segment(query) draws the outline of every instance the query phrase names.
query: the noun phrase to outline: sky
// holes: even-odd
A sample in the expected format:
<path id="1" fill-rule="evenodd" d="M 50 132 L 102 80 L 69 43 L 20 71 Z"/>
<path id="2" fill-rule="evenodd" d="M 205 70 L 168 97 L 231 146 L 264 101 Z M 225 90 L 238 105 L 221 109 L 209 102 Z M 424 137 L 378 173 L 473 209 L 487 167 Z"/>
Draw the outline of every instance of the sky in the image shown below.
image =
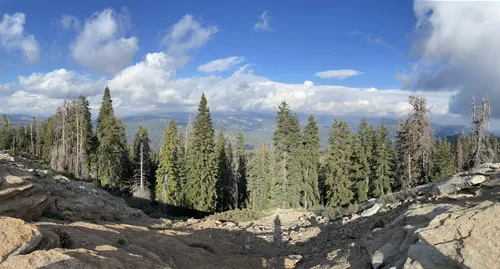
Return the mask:
<path id="1" fill-rule="evenodd" d="M 280 102 L 287 101 L 296 112 L 399 118 L 410 110 L 407 101 L 409 95 L 425 96 L 431 106 L 433 119 L 444 122 L 464 122 L 468 113 L 472 96 L 489 98 L 492 104 L 500 103 L 500 34 L 500 2 L 464 2 L 380 0 L 376 1 L 193 1 L 118 1 L 0 0 L 0 113 L 37 115 L 50 115 L 67 99 L 83 95 L 88 97 L 93 113 L 97 113 L 104 88 L 109 86 L 117 115 L 124 116 L 140 113 L 159 114 L 170 111 L 195 111 L 202 92 L 206 94 L 212 111 L 276 111 Z M 493 116 L 500 116 L 500 110 L 496 111 L 493 106 Z"/>

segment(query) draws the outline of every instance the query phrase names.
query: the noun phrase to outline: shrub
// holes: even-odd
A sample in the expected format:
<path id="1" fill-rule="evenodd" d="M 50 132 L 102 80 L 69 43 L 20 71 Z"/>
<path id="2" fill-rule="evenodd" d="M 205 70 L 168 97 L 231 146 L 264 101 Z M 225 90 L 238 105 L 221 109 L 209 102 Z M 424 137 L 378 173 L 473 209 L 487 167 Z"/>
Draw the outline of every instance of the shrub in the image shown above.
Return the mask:
<path id="1" fill-rule="evenodd" d="M 342 217 L 343 213 L 342 212 L 342 208 L 340 207 L 325 207 L 320 213 L 321 216 L 330 220 L 331 221 L 333 221 Z"/>
<path id="2" fill-rule="evenodd" d="M 124 237 L 120 236 L 117 240 L 117 243 L 121 245 L 123 245 L 127 243 L 127 241 Z"/>
<path id="3" fill-rule="evenodd" d="M 214 253 L 214 251 L 210 246 L 200 243 L 192 243 L 188 245 L 189 247 L 196 248 L 200 248 L 212 253 Z"/>
<path id="4" fill-rule="evenodd" d="M 151 230 L 165 230 L 169 229 L 170 225 L 166 223 L 161 223 L 163 224 L 156 224 L 148 225 L 148 229 Z"/>
<path id="5" fill-rule="evenodd" d="M 47 218 L 59 220 L 67 220 L 67 217 L 56 211 L 47 210 L 40 216 Z"/>
<path id="6" fill-rule="evenodd" d="M 262 212 L 249 209 L 238 209 L 236 210 L 232 210 L 219 213 L 217 213 L 209 217 L 209 219 L 213 219 L 226 222 L 230 221 L 231 222 L 239 222 L 254 221 L 262 218 L 266 215 Z"/>

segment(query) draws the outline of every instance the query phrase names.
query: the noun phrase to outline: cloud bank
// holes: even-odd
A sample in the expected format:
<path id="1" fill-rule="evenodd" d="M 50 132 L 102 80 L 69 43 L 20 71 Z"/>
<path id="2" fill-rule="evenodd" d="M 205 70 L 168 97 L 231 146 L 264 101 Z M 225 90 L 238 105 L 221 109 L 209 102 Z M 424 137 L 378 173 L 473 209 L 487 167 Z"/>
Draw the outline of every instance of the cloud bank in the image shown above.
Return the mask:
<path id="1" fill-rule="evenodd" d="M 500 2 L 494 1 L 490 2 L 460 1 L 456 2 L 438 1 L 415 1 L 413 7 L 417 22 L 415 28 L 415 37 L 411 52 L 418 59 L 410 71 L 398 75 L 397 77 L 407 89 L 425 91 L 459 91 L 451 97 L 449 105 L 450 112 L 467 115 L 469 110 L 472 96 L 489 98 L 493 106 L 493 116 L 500 117 L 500 110 L 494 109 L 495 105 L 500 103 L 500 54 L 500 37 L 497 32 L 500 27 Z"/>

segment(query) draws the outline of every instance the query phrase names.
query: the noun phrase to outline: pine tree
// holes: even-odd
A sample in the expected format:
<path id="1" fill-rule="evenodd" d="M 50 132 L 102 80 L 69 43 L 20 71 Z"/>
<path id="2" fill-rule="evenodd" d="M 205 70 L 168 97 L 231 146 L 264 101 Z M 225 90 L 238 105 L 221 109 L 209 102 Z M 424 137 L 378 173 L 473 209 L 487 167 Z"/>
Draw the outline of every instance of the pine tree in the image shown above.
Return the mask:
<path id="1" fill-rule="evenodd" d="M 404 189 L 406 189 L 419 184 L 423 184 L 429 181 L 432 171 L 431 167 L 432 153 L 434 146 L 433 129 L 430 121 L 428 115 L 430 111 L 425 98 L 421 97 L 409 96 L 409 102 L 413 109 L 411 113 L 402 121 L 400 121 L 396 127 L 398 148 L 398 177 L 400 181 L 399 185 Z"/>
<path id="2" fill-rule="evenodd" d="M 371 196 L 376 197 L 380 197 L 391 192 L 391 184 L 393 180 L 393 174 L 394 176 L 393 167 L 394 163 L 390 140 L 389 139 L 389 133 L 384 120 L 378 127 L 375 135 L 375 139 L 373 153 L 373 177 L 371 181 Z"/>
<path id="3" fill-rule="evenodd" d="M 455 167 L 457 171 L 461 171 L 464 169 L 466 161 L 466 153 L 464 153 L 464 148 L 466 148 L 465 144 L 465 140 L 467 139 L 464 133 L 462 133 L 454 144 L 455 154 Z"/>
<path id="4" fill-rule="evenodd" d="M 442 138 L 437 141 L 436 150 L 433 160 L 434 165 L 433 168 L 433 172 L 432 181 L 437 181 L 445 179 L 449 176 L 455 173 L 455 168 L 453 156 L 452 152 L 451 143 L 448 142 L 446 138 Z"/>
<path id="5" fill-rule="evenodd" d="M 42 160 L 43 160 L 48 163 L 50 162 L 51 155 L 50 154 L 52 150 L 53 142 L 54 138 L 54 134 L 53 132 L 55 127 L 54 124 L 54 117 L 50 117 L 43 123 L 42 127 L 43 139 Z"/>
<path id="6" fill-rule="evenodd" d="M 123 186 L 123 182 L 130 176 L 129 153 L 124 124 L 115 118 L 109 88 L 106 86 L 103 99 L 97 122 L 97 136 L 99 143 L 97 152 L 98 176 L 101 185 L 115 188 Z"/>
<path id="7" fill-rule="evenodd" d="M 362 202 L 368 199 L 370 167 L 367 159 L 365 154 L 365 150 L 361 141 L 360 135 L 355 135 L 352 145 L 352 150 L 349 167 L 350 169 L 350 173 L 349 180 L 353 182 L 352 190 L 354 194 L 354 200 L 358 203 Z"/>
<path id="8" fill-rule="evenodd" d="M 324 173 L 326 204 L 331 207 L 348 205 L 354 197 L 354 193 L 351 191 L 352 183 L 349 178 L 350 171 L 349 167 L 352 149 L 352 133 L 348 124 L 342 120 L 335 119 L 330 132 L 329 143 L 329 147 L 326 158 L 324 168 Z"/>
<path id="9" fill-rule="evenodd" d="M 171 119 L 165 130 L 163 138 L 163 144 L 160 152 L 158 168 L 156 172 L 156 200 L 161 202 L 179 206 L 183 204 L 183 197 L 182 190 L 183 180 L 181 172 L 180 161 L 179 156 L 182 152 L 180 145 L 179 137 L 177 127 L 175 120 Z"/>
<path id="10" fill-rule="evenodd" d="M 228 150 L 226 146 L 227 142 L 223 132 L 221 130 L 216 144 L 215 150 L 217 162 L 217 180 L 216 184 L 217 194 L 217 211 L 226 211 L 234 208 L 235 203 L 232 189 L 233 183 L 233 178 L 231 166 L 231 161 L 228 155 Z"/>
<path id="11" fill-rule="evenodd" d="M 149 141 L 150 143 L 147 129 L 139 125 L 139 129 L 135 137 L 133 147 L 133 158 L 132 160 L 134 168 L 133 171 L 133 180 L 131 190 L 133 196 L 136 197 L 148 200 L 151 200 L 151 188 L 150 190 L 151 182 L 151 155 Z"/>
<path id="12" fill-rule="evenodd" d="M 216 201 L 217 197 L 216 190 L 216 176 L 217 166 L 214 154 L 214 131 L 210 113 L 206 97 L 203 93 L 202 95 L 193 129 L 193 133 L 190 139 L 188 151 L 187 162 L 188 171 L 185 191 L 187 204 L 194 209 L 205 211 L 214 211 L 216 208 Z"/>
<path id="13" fill-rule="evenodd" d="M 301 164 L 301 137 L 299 120 L 297 116 L 292 113 L 288 104 L 284 102 L 279 105 L 276 128 L 273 139 L 275 149 L 274 156 L 276 166 L 274 180 L 271 187 L 270 200 L 272 206 L 286 208 L 295 208 L 300 206 L 302 197 L 300 193 L 302 184 L 302 174 L 300 166 Z"/>
<path id="14" fill-rule="evenodd" d="M 320 160 L 320 139 L 318 125 L 313 116 L 309 116 L 307 124 L 303 131 L 302 137 L 303 147 L 302 170 L 303 174 L 302 191 L 302 204 L 305 209 L 307 209 L 311 206 L 319 205 L 320 199 L 318 180 L 318 172 Z"/>
<path id="15" fill-rule="evenodd" d="M 470 135 L 470 148 L 467 165 L 467 168 L 472 168 L 477 166 L 483 163 L 491 161 L 492 157 L 488 151 L 486 143 L 486 139 L 487 127 L 489 124 L 490 110 L 490 106 L 489 102 L 483 98 L 482 102 L 480 107 L 475 105 L 475 98 L 472 99 L 471 114 L 471 129 L 472 131 Z"/>
<path id="16" fill-rule="evenodd" d="M 12 146 L 13 130 L 14 128 L 11 119 L 5 115 L 2 115 L 2 119 L 0 123 L 0 149 L 10 149 Z"/>
<path id="17" fill-rule="evenodd" d="M 257 151 L 249 161 L 248 178 L 249 208 L 250 207 L 257 210 L 261 210 L 268 209 L 269 205 L 268 200 L 269 198 L 270 184 L 272 172 L 271 161 L 272 163 L 272 155 L 269 151 L 265 143 L 262 143 Z"/>
<path id="18" fill-rule="evenodd" d="M 486 146 L 488 150 L 488 155 L 490 156 L 489 160 L 492 162 L 498 162 L 500 158 L 500 154 L 499 153 L 500 149 L 498 137 L 493 133 L 492 134 L 491 132 L 486 141 Z"/>
<path id="19" fill-rule="evenodd" d="M 235 151 L 234 158 L 234 168 L 238 194 L 237 205 L 238 208 L 246 208 L 248 200 L 247 185 L 247 177 L 246 173 L 247 165 L 247 156 L 245 150 L 244 134 L 240 131 L 236 139 Z"/>

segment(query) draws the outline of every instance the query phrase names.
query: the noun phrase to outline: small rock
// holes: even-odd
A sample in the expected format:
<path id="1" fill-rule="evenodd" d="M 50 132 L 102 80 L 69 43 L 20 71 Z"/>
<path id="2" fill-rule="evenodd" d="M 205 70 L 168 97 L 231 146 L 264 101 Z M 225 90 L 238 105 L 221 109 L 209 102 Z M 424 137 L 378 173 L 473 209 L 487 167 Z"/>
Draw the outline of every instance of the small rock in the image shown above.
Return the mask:
<path id="1" fill-rule="evenodd" d="M 381 209 L 382 205 L 381 203 L 375 203 L 371 208 L 367 209 L 366 210 L 362 212 L 361 217 L 366 217 L 371 216 L 375 214 Z"/>
<path id="2" fill-rule="evenodd" d="M 247 250 L 251 250 L 253 247 L 252 246 L 247 244 L 248 245 L 244 245 L 244 248 Z"/>
<path id="3" fill-rule="evenodd" d="M 380 268 L 383 264 L 387 264 L 387 263 L 398 251 L 391 243 L 387 243 L 381 247 L 371 255 L 371 262 L 374 269 L 376 269 Z"/>
<path id="4" fill-rule="evenodd" d="M 284 264 L 285 268 L 290 269 L 295 268 L 295 266 L 301 259 L 302 261 L 302 256 L 300 255 L 290 255 L 284 258 Z"/>
<path id="5" fill-rule="evenodd" d="M 226 222 L 225 225 L 225 227 L 233 228 L 237 226 L 234 222 Z"/>

